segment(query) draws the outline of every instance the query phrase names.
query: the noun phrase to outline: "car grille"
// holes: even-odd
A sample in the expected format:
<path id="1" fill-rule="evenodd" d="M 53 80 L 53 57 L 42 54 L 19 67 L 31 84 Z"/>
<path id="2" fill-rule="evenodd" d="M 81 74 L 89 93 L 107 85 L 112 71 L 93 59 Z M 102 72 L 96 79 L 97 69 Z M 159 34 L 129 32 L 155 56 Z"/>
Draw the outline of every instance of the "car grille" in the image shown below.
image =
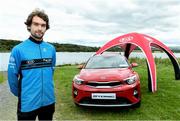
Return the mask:
<path id="1" fill-rule="evenodd" d="M 112 81 L 110 82 L 88 82 L 85 84 L 91 87 L 98 88 L 110 88 L 114 87 L 119 86 L 123 83 L 119 81 Z"/>
<path id="2" fill-rule="evenodd" d="M 125 98 L 118 98 L 115 100 L 111 99 L 113 100 L 107 100 L 103 99 L 105 100 L 92 99 L 88 97 L 84 98 L 80 101 L 80 104 L 90 104 L 94 105 L 92 104 L 97 105 L 120 105 L 127 104 L 131 104 L 130 101 Z"/>

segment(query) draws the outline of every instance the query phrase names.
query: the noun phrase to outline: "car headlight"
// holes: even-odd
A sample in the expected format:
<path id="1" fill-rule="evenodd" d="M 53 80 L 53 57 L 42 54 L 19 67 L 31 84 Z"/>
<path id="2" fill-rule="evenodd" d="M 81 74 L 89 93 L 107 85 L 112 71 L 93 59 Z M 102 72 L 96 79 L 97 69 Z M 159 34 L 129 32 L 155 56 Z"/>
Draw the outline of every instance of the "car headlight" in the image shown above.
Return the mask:
<path id="1" fill-rule="evenodd" d="M 84 80 L 79 78 L 76 76 L 75 76 L 73 80 L 76 84 L 80 85 L 83 84 Z"/>
<path id="2" fill-rule="evenodd" d="M 133 76 L 132 76 L 128 78 L 124 79 L 125 82 L 130 85 L 136 82 L 137 78 L 137 76 L 135 75 Z"/>

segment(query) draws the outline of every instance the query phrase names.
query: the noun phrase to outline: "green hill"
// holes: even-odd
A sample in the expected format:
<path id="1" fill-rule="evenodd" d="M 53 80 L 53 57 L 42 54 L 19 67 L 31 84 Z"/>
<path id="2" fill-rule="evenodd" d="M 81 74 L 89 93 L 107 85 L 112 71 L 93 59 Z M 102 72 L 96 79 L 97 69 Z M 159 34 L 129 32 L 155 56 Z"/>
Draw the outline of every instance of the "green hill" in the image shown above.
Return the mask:
<path id="1" fill-rule="evenodd" d="M 54 43 L 50 43 L 53 44 L 55 47 L 57 52 L 95 52 L 100 48 L 98 47 L 94 47 L 86 46 L 71 44 L 64 44 Z M 0 39 L 0 52 L 7 52 L 11 51 L 14 46 L 22 42 L 23 41 L 14 40 Z"/>
<path id="2" fill-rule="evenodd" d="M 87 46 L 72 44 L 64 44 L 54 43 L 50 43 L 53 44 L 55 47 L 57 52 L 95 52 L 101 47 L 95 47 Z M 14 46 L 22 42 L 23 41 L 14 40 L 0 39 L 0 52 L 10 52 Z M 119 47 L 119 46 L 116 46 L 110 49 L 107 50 L 110 51 L 121 51 L 119 52 L 124 51 L 120 48 Z M 174 46 L 169 48 L 174 52 L 180 52 L 180 48 L 179 46 L 175 47 Z M 162 51 L 157 48 L 154 48 L 153 46 L 152 50 L 155 51 Z M 134 49 L 137 51 L 140 51 L 140 49 L 138 48 Z"/>

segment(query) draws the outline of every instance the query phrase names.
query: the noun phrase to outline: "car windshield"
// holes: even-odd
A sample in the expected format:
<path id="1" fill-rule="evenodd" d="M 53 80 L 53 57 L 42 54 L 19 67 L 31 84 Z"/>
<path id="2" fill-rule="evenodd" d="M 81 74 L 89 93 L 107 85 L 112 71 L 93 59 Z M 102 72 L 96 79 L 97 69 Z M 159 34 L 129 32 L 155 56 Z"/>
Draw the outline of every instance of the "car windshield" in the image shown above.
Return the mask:
<path id="1" fill-rule="evenodd" d="M 126 68 L 130 65 L 129 64 L 126 59 L 122 56 L 118 55 L 111 55 L 107 56 L 97 55 L 99 56 L 95 56 L 91 58 L 90 59 L 87 63 L 85 67 L 85 69 L 100 69 L 104 68 L 102 69 L 107 68 Z"/>

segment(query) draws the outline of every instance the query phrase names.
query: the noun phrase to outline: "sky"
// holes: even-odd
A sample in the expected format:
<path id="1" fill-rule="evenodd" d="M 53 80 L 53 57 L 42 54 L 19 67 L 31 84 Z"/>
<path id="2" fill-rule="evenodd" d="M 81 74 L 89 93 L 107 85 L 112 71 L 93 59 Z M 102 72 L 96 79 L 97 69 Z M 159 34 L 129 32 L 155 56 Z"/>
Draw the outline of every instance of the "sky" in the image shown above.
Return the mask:
<path id="1" fill-rule="evenodd" d="M 0 0 L 0 39 L 13 39 L 22 41 L 28 38 L 30 34 L 27 30 L 24 23 L 27 17 L 33 10 L 37 8 L 42 9 L 49 15 L 50 23 L 50 29 L 46 31 L 44 38 L 45 41 L 52 42 L 64 43 L 84 45 L 89 46 L 102 46 L 109 41 L 119 36 L 132 32 L 136 32 L 148 35 L 154 37 L 162 42 L 167 45 L 180 45 L 180 0 L 15 0 Z"/>

